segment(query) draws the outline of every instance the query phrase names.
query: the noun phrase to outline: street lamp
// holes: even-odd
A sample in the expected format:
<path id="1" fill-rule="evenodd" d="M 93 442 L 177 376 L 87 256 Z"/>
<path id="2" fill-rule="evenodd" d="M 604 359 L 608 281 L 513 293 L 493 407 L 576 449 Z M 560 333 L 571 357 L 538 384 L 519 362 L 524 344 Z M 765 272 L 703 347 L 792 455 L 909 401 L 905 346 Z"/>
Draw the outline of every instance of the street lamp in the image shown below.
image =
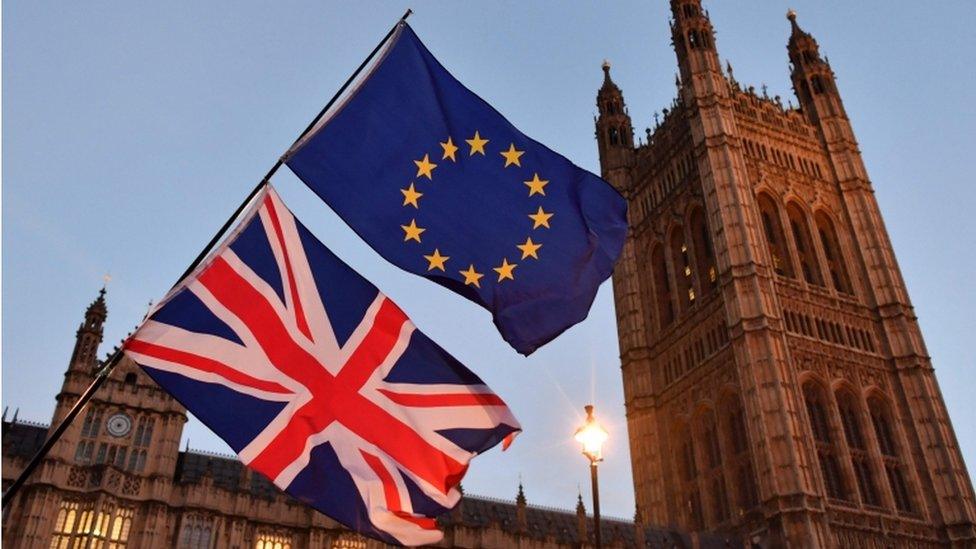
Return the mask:
<path id="1" fill-rule="evenodd" d="M 590 468 L 593 499 L 595 548 L 602 549 L 598 484 L 597 462 L 602 461 L 602 445 L 608 438 L 609 434 L 596 420 L 593 414 L 593 405 L 584 406 L 587 416 L 584 425 L 576 430 L 574 437 L 582 446 L 582 453 L 590 460 Z"/>

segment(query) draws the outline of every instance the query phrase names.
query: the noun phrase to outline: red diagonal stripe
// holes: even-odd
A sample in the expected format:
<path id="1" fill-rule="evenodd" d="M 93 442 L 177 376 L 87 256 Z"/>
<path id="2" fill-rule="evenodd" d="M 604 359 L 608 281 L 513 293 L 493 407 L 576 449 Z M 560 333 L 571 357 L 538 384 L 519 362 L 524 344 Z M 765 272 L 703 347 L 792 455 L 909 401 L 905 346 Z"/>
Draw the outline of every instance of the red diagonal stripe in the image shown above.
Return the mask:
<path id="1" fill-rule="evenodd" d="M 289 419 L 288 423 L 266 446 L 264 450 L 247 464 L 249 466 L 273 480 L 286 468 L 303 454 L 309 436 L 321 432 L 337 418 L 320 400 L 313 399 L 295 412 Z"/>
<path id="2" fill-rule="evenodd" d="M 361 450 L 359 451 L 368 465 L 379 478 L 383 486 L 386 503 L 388 509 L 400 518 L 413 523 L 425 529 L 436 529 L 436 523 L 434 519 L 426 517 L 417 516 L 403 510 L 398 490 L 393 477 L 378 457 Z"/>
<path id="3" fill-rule="evenodd" d="M 285 265 L 287 278 L 289 283 L 291 299 L 294 309 L 295 318 L 298 329 L 311 341 L 313 338 L 306 320 L 296 284 L 290 257 L 287 249 L 279 219 L 270 196 L 266 196 L 264 200 L 264 205 L 267 209 L 278 243 L 283 255 L 283 260 Z"/>
<path id="4" fill-rule="evenodd" d="M 392 401 L 398 404 L 410 407 L 452 407 L 475 406 L 506 406 L 501 398 L 492 393 L 484 394 L 459 393 L 451 394 L 422 394 L 400 393 L 385 389 L 379 389 L 379 392 L 385 395 Z"/>
<path id="5" fill-rule="evenodd" d="M 373 373 L 383 362 L 392 350 L 398 341 L 403 324 L 407 321 L 406 315 L 390 300 L 384 298 L 374 318 L 372 326 L 337 375 L 337 381 L 350 390 L 357 391 L 365 384 Z"/>
<path id="6" fill-rule="evenodd" d="M 245 323 L 276 369 L 303 385 L 313 394 L 321 394 L 332 386 L 333 377 L 315 358 L 296 343 L 275 310 L 262 295 L 245 280 L 221 257 L 217 257 L 210 266 L 200 275 L 199 280 L 220 303 Z"/>
<path id="7" fill-rule="evenodd" d="M 131 339 L 125 344 L 124 348 L 131 351 L 162 360 L 173 362 L 192 369 L 215 374 L 232 383 L 249 387 L 267 392 L 283 394 L 293 394 L 290 390 L 277 383 L 253 377 L 216 360 L 188 352 L 178 350 L 135 339 Z"/>

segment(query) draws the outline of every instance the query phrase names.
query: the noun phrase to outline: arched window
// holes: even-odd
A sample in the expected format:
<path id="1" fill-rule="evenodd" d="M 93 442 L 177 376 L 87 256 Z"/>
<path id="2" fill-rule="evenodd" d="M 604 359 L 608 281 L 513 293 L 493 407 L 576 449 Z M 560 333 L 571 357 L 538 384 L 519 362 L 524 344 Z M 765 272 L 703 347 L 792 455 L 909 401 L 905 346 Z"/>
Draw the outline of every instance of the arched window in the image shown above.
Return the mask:
<path id="1" fill-rule="evenodd" d="M 703 528 L 701 499 L 698 484 L 698 468 L 695 453 L 695 448 L 690 430 L 687 425 L 681 425 L 676 429 L 674 438 L 676 451 L 675 457 L 681 490 L 681 501 L 686 518 L 686 527 L 692 530 L 697 530 Z"/>
<path id="2" fill-rule="evenodd" d="M 794 241 L 798 255 L 798 259 L 805 281 L 810 284 L 823 285 L 819 273 L 819 269 L 805 214 L 795 203 L 789 203 L 786 208 Z"/>
<path id="3" fill-rule="evenodd" d="M 720 524 L 729 518 L 729 513 L 722 458 L 721 447 L 714 413 L 711 409 L 701 414 L 698 421 L 698 427 L 702 444 L 702 472 L 708 500 L 708 509 L 711 525 Z"/>
<path id="4" fill-rule="evenodd" d="M 757 202 L 760 212 L 764 232 L 775 272 L 780 275 L 794 277 L 793 265 L 786 247 L 786 242 L 781 223 L 779 209 L 771 197 L 765 193 L 757 195 Z"/>
<path id="5" fill-rule="evenodd" d="M 184 515 L 182 528 L 179 539 L 179 549 L 208 549 L 212 546 L 213 528 L 213 520 L 204 516 L 194 514 Z"/>
<path id="6" fill-rule="evenodd" d="M 744 412 L 738 395 L 730 395 L 724 399 L 719 416 L 724 424 L 722 430 L 727 438 L 726 447 L 731 454 L 727 462 L 726 469 L 733 480 L 735 498 L 739 511 L 746 511 L 756 506 L 758 502 L 758 492 L 749 451 L 749 443 Z"/>
<path id="7" fill-rule="evenodd" d="M 135 385 L 137 380 L 137 376 L 134 372 L 130 372 L 125 375 L 124 380 L 124 384 L 129 385 Z"/>
<path id="8" fill-rule="evenodd" d="M 808 382 L 803 386 L 803 390 L 807 413 L 816 448 L 817 455 L 828 497 L 833 499 L 848 500 L 848 495 L 837 456 L 838 452 L 830 428 L 828 416 L 828 400 L 823 390 L 816 383 Z"/>
<path id="9" fill-rule="evenodd" d="M 688 33 L 688 41 L 690 49 L 696 49 L 699 44 L 699 38 L 698 31 L 694 30 L 690 30 Z"/>
<path id="10" fill-rule="evenodd" d="M 658 313 L 659 329 L 663 330 L 667 326 L 674 320 L 674 312 L 668 273 L 663 247 L 660 244 L 655 246 L 651 258 L 654 282 L 654 288 Z"/>
<path id="11" fill-rule="evenodd" d="M 860 495 L 863 503 L 867 505 L 878 506 L 880 502 L 873 472 L 870 465 L 870 461 L 860 421 L 860 407 L 855 396 L 850 391 L 841 390 L 836 395 L 839 414 L 851 458 L 851 462 Z"/>
<path id="12" fill-rule="evenodd" d="M 822 212 L 818 212 L 815 217 L 817 228 L 827 262 L 827 267 L 833 284 L 836 290 L 849 294 L 853 293 L 845 263 L 834 226 L 829 217 Z"/>
<path id="13" fill-rule="evenodd" d="M 671 259 L 675 273 L 679 311 L 687 310 L 690 305 L 694 303 L 696 297 L 692 282 L 693 274 L 691 256 L 685 238 L 683 228 L 679 226 L 672 229 L 671 237 Z"/>
<path id="14" fill-rule="evenodd" d="M 617 128 L 613 127 L 609 129 L 609 134 L 610 144 L 615 145 L 619 144 L 620 140 L 620 136 Z"/>
<path id="15" fill-rule="evenodd" d="M 717 272 L 710 233 L 701 209 L 695 209 L 690 218 L 690 226 L 694 247 L 699 285 L 699 290 L 702 295 L 706 295 L 718 286 Z"/>
<path id="16" fill-rule="evenodd" d="M 887 403 L 875 395 L 867 401 L 880 452 L 884 463 L 885 473 L 889 484 L 896 508 L 900 511 L 909 513 L 914 511 L 908 482 L 905 476 L 905 465 L 902 460 L 899 445 L 896 439 L 892 417 Z"/>

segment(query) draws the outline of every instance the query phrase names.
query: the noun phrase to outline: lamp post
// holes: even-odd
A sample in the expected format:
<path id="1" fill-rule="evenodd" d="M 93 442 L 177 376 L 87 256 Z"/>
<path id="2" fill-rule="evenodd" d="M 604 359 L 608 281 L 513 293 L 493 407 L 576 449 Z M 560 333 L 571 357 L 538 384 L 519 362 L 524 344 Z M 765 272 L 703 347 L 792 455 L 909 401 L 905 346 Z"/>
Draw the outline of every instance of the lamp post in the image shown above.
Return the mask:
<path id="1" fill-rule="evenodd" d="M 602 445 L 608 438 L 608 432 L 598 423 L 593 415 L 593 405 L 584 406 L 587 416 L 584 425 L 576 430 L 574 437 L 582 446 L 582 452 L 590 461 L 591 484 L 592 488 L 594 517 L 594 536 L 596 549 L 602 549 L 597 465 L 602 459 Z"/>

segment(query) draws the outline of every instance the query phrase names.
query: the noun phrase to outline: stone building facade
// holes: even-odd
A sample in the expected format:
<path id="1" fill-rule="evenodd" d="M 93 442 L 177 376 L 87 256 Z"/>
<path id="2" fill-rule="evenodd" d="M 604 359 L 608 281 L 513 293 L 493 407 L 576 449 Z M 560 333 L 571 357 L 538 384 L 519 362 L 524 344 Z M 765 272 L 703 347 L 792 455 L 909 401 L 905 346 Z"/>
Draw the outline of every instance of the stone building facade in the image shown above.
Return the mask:
<path id="1" fill-rule="evenodd" d="M 636 499 L 647 523 L 673 524 L 690 531 L 725 530 L 768 546 L 821 547 L 976 547 L 976 513 L 973 490 L 887 233 L 832 71 L 812 35 L 801 29 L 792 11 L 787 49 L 797 108 L 737 83 L 730 66 L 721 66 L 710 17 L 698 0 L 671 0 L 671 32 L 678 63 L 677 97 L 636 145 L 624 97 L 605 64 L 596 128 L 603 175 L 629 200 L 631 231 L 613 280 Z"/>
<path id="2" fill-rule="evenodd" d="M 97 392 L 7 508 L 3 510 L 2 539 L 4 548 L 69 549 L 179 548 L 194 549 L 376 549 L 388 546 L 355 534 L 277 489 L 267 478 L 244 467 L 236 458 L 179 448 L 187 411 L 127 358 L 114 369 L 105 385 Z M 514 501 L 466 495 L 457 507 L 438 521 L 446 535 L 440 547 L 477 548 L 574 549 L 592 547 L 594 527 L 580 498 L 574 512 L 529 505 L 520 485 Z M 94 378 L 97 351 L 107 313 L 104 289 L 86 311 L 52 418 L 52 426 L 60 422 Z M 604 519 L 601 529 L 605 547 L 615 549 L 642 547 L 739 547 L 736 539 L 646 526 L 639 520 Z M 2 482 L 5 491 L 48 437 L 50 426 L 5 417 L 2 422 Z"/>

